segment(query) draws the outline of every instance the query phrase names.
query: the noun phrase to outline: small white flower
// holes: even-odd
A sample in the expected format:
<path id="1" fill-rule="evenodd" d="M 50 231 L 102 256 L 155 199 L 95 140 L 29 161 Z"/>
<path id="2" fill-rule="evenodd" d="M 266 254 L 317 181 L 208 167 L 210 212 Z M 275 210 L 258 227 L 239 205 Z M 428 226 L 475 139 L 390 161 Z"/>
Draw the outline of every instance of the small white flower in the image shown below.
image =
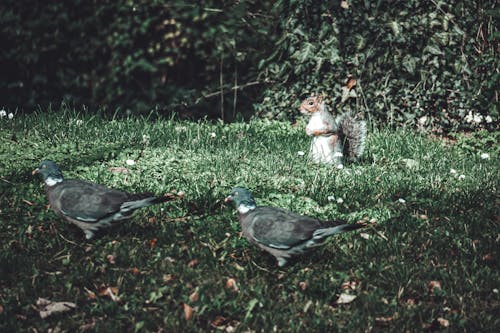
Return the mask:
<path id="1" fill-rule="evenodd" d="M 473 122 L 474 115 L 473 117 L 472 111 L 469 111 L 469 112 L 465 117 L 466 122 L 469 123 Z"/>
<path id="2" fill-rule="evenodd" d="M 339 198 L 335 201 L 339 204 L 341 204 L 345 201 L 341 198 Z"/>
<path id="3" fill-rule="evenodd" d="M 298 151 L 297 155 L 298 154 L 300 156 L 304 156 L 305 154 L 306 153 L 302 151 Z"/>
<path id="4" fill-rule="evenodd" d="M 2 118 L 6 116 L 7 114 L 7 112 L 6 111 L 2 109 L 1 111 L 0 109 L 0 118 Z"/>
<path id="5" fill-rule="evenodd" d="M 402 198 L 399 198 L 398 201 L 399 202 L 403 204 L 406 203 L 406 200 Z"/>
<path id="6" fill-rule="evenodd" d="M 457 170 L 453 169 L 450 169 L 450 173 L 454 175 L 458 174 L 457 173 Z"/>
<path id="7" fill-rule="evenodd" d="M 460 180 L 464 180 L 465 179 L 465 175 L 461 174 L 458 178 Z"/>
<path id="8" fill-rule="evenodd" d="M 488 115 L 488 116 L 485 117 L 486 124 L 487 123 L 491 123 L 493 121 L 492 117 Z"/>
<path id="9" fill-rule="evenodd" d="M 335 167 L 337 167 L 337 169 L 343 169 L 344 168 L 343 164 L 339 164 Z"/>
<path id="10" fill-rule="evenodd" d="M 480 156 L 481 159 L 489 159 L 490 157 L 491 156 L 487 153 L 482 153 Z"/>
<path id="11" fill-rule="evenodd" d="M 150 141 L 150 139 L 149 135 L 143 134 L 142 137 L 142 143 L 143 143 L 147 145 L 148 145 Z"/>
<path id="12" fill-rule="evenodd" d="M 9 113 L 8 115 L 8 119 L 13 119 L 14 116 L 13 113 Z"/>
<path id="13" fill-rule="evenodd" d="M 135 161 L 131 159 L 127 159 L 126 162 L 127 165 L 131 166 L 136 164 L 136 163 Z"/>
<path id="14" fill-rule="evenodd" d="M 331 195 L 327 197 L 327 200 L 330 201 L 334 201 L 335 199 L 336 198 L 332 195 Z"/>
<path id="15" fill-rule="evenodd" d="M 217 136 L 215 132 L 211 132 L 213 133 L 210 133 L 210 137 L 212 138 L 216 138 L 216 136 Z"/>
<path id="16" fill-rule="evenodd" d="M 79 119 L 77 119 L 75 123 L 78 127 L 79 126 L 83 125 L 83 120 Z"/>
<path id="17" fill-rule="evenodd" d="M 500 291 L 496 288 L 495 287 L 492 291 L 494 292 L 492 293 L 498 294 L 499 292 Z"/>
<path id="18" fill-rule="evenodd" d="M 482 122 L 483 118 L 483 116 L 479 114 L 475 114 L 473 119 L 474 123 L 480 124 Z"/>
<path id="19" fill-rule="evenodd" d="M 423 116 L 418 119 L 418 123 L 421 125 L 425 125 L 428 119 L 428 117 L 427 116 Z"/>

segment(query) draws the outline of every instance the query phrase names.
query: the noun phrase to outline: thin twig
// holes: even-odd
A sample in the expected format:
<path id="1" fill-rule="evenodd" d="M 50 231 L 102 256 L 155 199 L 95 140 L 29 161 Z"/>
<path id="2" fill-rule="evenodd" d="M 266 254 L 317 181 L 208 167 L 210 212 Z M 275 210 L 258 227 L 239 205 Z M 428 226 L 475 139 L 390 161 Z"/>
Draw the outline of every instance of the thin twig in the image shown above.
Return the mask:
<path id="1" fill-rule="evenodd" d="M 223 123 L 224 121 L 224 98 L 223 79 L 223 56 L 221 53 L 220 62 L 220 99 L 221 117 Z"/>

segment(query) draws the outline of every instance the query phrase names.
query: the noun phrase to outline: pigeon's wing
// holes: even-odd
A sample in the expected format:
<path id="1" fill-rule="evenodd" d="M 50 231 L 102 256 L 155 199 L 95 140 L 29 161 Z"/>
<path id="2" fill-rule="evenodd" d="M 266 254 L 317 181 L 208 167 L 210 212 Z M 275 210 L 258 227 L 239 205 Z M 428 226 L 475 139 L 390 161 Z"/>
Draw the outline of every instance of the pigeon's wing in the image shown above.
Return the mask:
<path id="1" fill-rule="evenodd" d="M 77 220 L 90 223 L 98 221 L 103 218 L 116 213 L 120 210 L 120 206 L 129 198 L 129 194 L 125 192 L 108 188 L 104 186 L 86 181 L 76 180 L 66 180 L 54 189 L 52 196 L 52 204 L 58 208 L 62 214 Z"/>
<path id="2" fill-rule="evenodd" d="M 321 227 L 321 222 L 314 218 L 297 214 L 285 209 L 261 206 L 251 211 L 247 217 L 251 219 L 249 225 L 251 234 L 256 241 L 266 246 L 281 249 L 288 249 L 312 238 L 314 231 Z"/>

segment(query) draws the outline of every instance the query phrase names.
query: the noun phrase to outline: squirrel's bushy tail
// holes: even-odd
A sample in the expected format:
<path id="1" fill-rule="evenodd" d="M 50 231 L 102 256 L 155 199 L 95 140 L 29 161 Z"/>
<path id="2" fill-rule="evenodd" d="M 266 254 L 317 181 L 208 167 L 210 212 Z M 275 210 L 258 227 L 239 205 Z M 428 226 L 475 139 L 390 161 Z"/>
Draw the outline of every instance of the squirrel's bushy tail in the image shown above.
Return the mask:
<path id="1" fill-rule="evenodd" d="M 338 120 L 340 131 L 343 135 L 341 139 L 344 143 L 344 153 L 348 158 L 352 159 L 356 159 L 361 157 L 364 151 L 367 132 L 366 122 L 361 120 L 356 120 L 352 115 L 347 113 L 341 116 Z"/>

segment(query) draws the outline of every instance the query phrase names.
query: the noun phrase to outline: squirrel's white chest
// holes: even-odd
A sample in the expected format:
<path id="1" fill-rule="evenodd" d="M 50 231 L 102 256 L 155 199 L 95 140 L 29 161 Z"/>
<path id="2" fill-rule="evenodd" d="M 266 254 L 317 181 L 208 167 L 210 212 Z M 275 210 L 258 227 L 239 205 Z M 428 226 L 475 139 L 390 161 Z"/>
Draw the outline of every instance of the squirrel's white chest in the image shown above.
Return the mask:
<path id="1" fill-rule="evenodd" d="M 321 113 L 317 112 L 319 113 L 314 113 L 311 117 L 306 127 L 306 133 L 311 136 L 314 131 L 324 131 L 329 129 L 329 125 L 330 125 L 321 114 Z"/>
<path id="2" fill-rule="evenodd" d="M 329 136 L 314 136 L 311 143 L 310 153 L 310 157 L 313 162 L 318 163 L 333 163 L 334 159 L 334 151 L 333 146 L 331 141 L 333 137 Z"/>

